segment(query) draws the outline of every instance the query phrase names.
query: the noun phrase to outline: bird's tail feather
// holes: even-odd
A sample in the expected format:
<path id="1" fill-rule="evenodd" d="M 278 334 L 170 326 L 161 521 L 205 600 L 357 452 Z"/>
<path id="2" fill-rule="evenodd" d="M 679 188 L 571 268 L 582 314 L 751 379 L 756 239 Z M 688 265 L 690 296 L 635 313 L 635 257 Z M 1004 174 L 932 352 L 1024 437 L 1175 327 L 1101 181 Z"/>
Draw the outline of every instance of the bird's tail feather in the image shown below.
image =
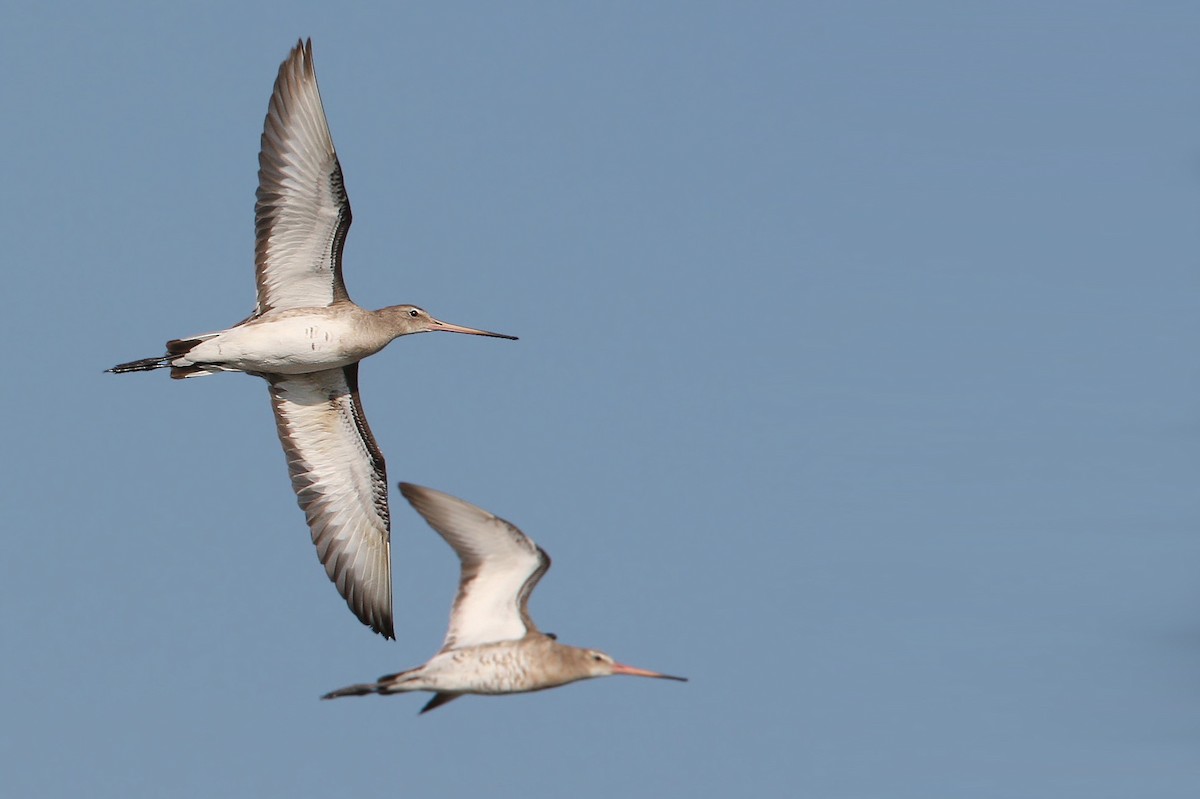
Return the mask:
<path id="1" fill-rule="evenodd" d="M 394 674 L 384 675 L 377 682 L 351 685 L 328 693 L 320 698 L 325 699 L 332 699 L 347 696 L 359 696 L 373 694 L 390 694 L 422 689 L 418 688 L 406 687 L 405 683 L 414 676 L 420 669 L 418 668 Z"/>
<path id="2" fill-rule="evenodd" d="M 145 358 L 117 365 L 105 371 L 112 373 L 118 374 L 141 371 L 149 371 L 170 366 L 171 356 L 160 356 L 158 357 Z"/>
<path id="3" fill-rule="evenodd" d="M 220 368 L 197 364 L 189 364 L 182 366 L 174 366 L 173 361 L 184 357 L 198 344 L 216 334 L 204 334 L 206 335 L 184 339 L 173 339 L 166 343 L 166 355 L 158 357 L 146 358 L 117 365 L 105 371 L 112 373 L 124 373 L 140 371 L 149 371 L 162 368 L 171 367 L 171 377 L 177 379 L 207 375 L 221 370 Z"/>
<path id="4" fill-rule="evenodd" d="M 381 685 L 378 683 L 371 683 L 367 684 L 358 684 L 349 686 L 329 692 L 321 697 L 322 701 L 346 696 L 357 696 L 381 693 Z"/>

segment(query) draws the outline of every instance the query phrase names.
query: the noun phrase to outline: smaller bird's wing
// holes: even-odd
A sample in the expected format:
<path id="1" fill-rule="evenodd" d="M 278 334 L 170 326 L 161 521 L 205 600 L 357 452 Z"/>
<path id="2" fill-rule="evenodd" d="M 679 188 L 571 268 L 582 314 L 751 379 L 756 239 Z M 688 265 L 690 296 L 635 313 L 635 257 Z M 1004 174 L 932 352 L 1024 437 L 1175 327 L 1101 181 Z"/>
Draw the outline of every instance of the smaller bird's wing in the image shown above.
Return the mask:
<path id="1" fill-rule="evenodd" d="M 460 584 L 442 651 L 520 638 L 538 630 L 527 612 L 529 595 L 551 564 L 548 555 L 514 525 L 480 508 L 442 492 L 402 482 L 399 489 L 412 505 L 458 554 L 461 562 Z"/>
<path id="2" fill-rule="evenodd" d="M 348 297 L 342 278 L 342 251 L 351 220 L 350 206 L 318 89 L 310 41 L 298 44 L 280 67 L 264 124 L 259 155 L 259 183 L 255 213 L 257 305 L 256 316 L 271 310 L 305 307 L 324 307 Z"/>
<path id="3" fill-rule="evenodd" d="M 306 514 L 318 555 L 332 581 L 360 620 L 387 638 L 394 638 L 392 608 L 390 528 L 385 462 L 364 417 L 357 385 L 358 363 L 345 367 L 298 375 L 267 375 L 278 428 L 298 502 Z"/>

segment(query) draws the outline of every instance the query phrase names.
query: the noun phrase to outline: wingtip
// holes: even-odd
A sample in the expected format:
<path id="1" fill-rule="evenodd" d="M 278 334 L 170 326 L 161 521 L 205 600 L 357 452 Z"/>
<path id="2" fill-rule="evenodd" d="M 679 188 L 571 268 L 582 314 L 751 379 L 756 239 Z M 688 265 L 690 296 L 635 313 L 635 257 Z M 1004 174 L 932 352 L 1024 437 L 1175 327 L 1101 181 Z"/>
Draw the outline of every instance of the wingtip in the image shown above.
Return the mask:
<path id="1" fill-rule="evenodd" d="M 408 482 L 399 482 L 397 486 L 404 497 L 415 507 L 422 501 L 435 501 L 439 498 L 458 503 L 470 504 L 460 498 L 440 490 Z"/>
<path id="2" fill-rule="evenodd" d="M 396 640 L 392 602 L 391 581 L 389 572 L 386 589 L 386 604 L 375 608 L 373 612 L 370 608 L 364 608 L 360 619 L 372 629 L 372 631 L 380 635 L 386 640 Z M 390 567 L 390 547 L 388 562 Z"/>
<path id="3" fill-rule="evenodd" d="M 349 596 L 347 598 L 347 604 L 360 621 L 373 632 L 381 636 L 386 640 L 396 640 L 393 620 L 390 607 L 386 608 L 386 613 L 378 614 L 371 613 L 369 608 L 357 608 Z"/>
<path id="4" fill-rule="evenodd" d="M 300 37 L 291 50 L 288 57 L 282 66 L 299 61 L 311 71 L 313 60 L 312 41 L 311 37 Z"/>
<path id="5" fill-rule="evenodd" d="M 368 628 L 371 632 L 379 635 L 386 640 L 396 640 L 391 600 L 390 576 L 385 597 L 382 596 L 372 603 L 370 596 L 364 596 L 360 588 L 347 584 L 344 588 L 342 580 L 347 575 L 335 573 L 329 577 L 345 601 L 347 606 L 360 623 Z"/>
<path id="6" fill-rule="evenodd" d="M 430 494 L 435 490 L 419 485 L 406 482 L 400 482 L 396 485 L 405 499 L 415 506 L 420 499 Z"/>

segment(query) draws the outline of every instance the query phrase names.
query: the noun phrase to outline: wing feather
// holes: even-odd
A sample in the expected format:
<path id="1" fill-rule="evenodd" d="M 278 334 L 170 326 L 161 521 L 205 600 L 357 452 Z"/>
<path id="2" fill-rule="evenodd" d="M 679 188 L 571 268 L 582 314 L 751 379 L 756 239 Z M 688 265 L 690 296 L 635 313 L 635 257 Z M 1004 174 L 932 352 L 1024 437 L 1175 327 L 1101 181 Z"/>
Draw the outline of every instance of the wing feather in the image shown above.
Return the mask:
<path id="1" fill-rule="evenodd" d="M 256 277 L 258 296 L 256 316 L 277 308 L 323 307 L 348 298 L 342 278 L 342 249 L 352 218 L 341 170 L 321 103 L 310 41 L 298 43 L 280 68 L 269 105 L 261 140 L 256 211 Z"/>
<path id="2" fill-rule="evenodd" d="M 538 630 L 527 610 L 528 597 L 550 565 L 549 556 L 514 525 L 476 506 L 442 492 L 407 483 L 400 483 L 401 493 L 458 554 L 461 562 L 460 584 L 442 651 L 519 638 Z"/>
<path id="3" fill-rule="evenodd" d="M 385 461 L 362 413 L 357 381 L 358 364 L 345 367 L 306 374 L 268 376 L 277 426 L 299 505 L 305 512 L 320 561 L 354 613 L 364 623 L 387 638 L 393 638 L 389 513 Z"/>

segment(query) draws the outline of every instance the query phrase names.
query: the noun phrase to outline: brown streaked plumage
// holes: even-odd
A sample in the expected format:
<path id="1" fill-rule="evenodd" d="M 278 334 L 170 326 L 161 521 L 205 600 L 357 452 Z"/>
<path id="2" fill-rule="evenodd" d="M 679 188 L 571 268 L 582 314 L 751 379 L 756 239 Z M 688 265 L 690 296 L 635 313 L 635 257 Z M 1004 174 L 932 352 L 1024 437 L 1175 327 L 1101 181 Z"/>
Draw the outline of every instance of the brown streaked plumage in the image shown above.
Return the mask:
<path id="1" fill-rule="evenodd" d="M 550 565 L 549 556 L 514 525 L 474 505 L 444 493 L 408 483 L 400 483 L 401 493 L 458 554 L 461 562 L 460 582 L 443 648 L 423 666 L 382 677 L 376 682 L 349 686 L 326 694 L 323 699 L 357 695 L 431 691 L 435 696 L 421 709 L 422 714 L 467 693 L 490 695 L 538 691 L 589 678 L 619 674 L 686 681 L 682 678 L 619 664 L 603 652 L 559 644 L 554 636 L 539 632 L 528 612 L 528 598 Z"/>
<path id="2" fill-rule="evenodd" d="M 442 322 L 415 305 L 398 305 L 371 312 L 351 302 L 342 278 L 342 251 L 352 217 L 340 167 L 320 99 L 310 41 L 298 43 L 280 67 L 265 120 L 259 157 L 259 185 L 255 210 L 257 303 L 253 315 L 229 329 L 168 341 L 166 355 L 120 364 L 107 371 L 122 373 L 170 368 L 172 378 L 198 377 L 221 371 L 240 371 L 266 378 L 294 489 L 306 517 L 322 564 L 355 615 L 378 633 L 393 639 L 389 517 L 385 461 L 366 421 L 358 391 L 358 363 L 401 335 L 439 331 L 505 338 L 514 337 Z"/>

